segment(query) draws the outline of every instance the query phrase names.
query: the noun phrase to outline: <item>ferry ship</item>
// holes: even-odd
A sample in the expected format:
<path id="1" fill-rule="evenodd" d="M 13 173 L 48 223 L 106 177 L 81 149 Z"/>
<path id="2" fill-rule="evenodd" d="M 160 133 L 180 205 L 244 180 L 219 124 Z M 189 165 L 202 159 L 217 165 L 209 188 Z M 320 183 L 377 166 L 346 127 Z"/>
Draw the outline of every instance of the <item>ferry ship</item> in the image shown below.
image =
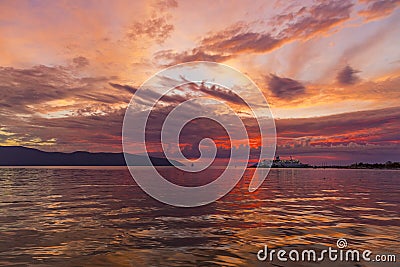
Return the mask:
<path id="1" fill-rule="evenodd" d="M 311 167 L 307 164 L 302 163 L 298 160 L 293 159 L 291 155 L 290 158 L 290 160 L 281 160 L 279 156 L 276 156 L 274 160 L 272 162 L 267 160 L 264 160 L 251 166 L 252 167 L 266 168 L 270 167 L 275 168 L 304 168 Z"/>

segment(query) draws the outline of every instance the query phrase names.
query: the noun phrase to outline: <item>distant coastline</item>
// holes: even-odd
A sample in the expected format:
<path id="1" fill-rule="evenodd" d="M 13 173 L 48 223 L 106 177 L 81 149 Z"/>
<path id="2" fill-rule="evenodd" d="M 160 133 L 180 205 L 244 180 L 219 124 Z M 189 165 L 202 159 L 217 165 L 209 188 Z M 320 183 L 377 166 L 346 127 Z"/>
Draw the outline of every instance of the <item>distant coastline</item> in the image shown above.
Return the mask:
<path id="1" fill-rule="evenodd" d="M 389 161 L 385 163 L 364 163 L 362 162 L 358 163 L 354 163 L 350 165 L 341 166 L 339 165 L 334 165 L 328 166 L 330 165 L 318 166 L 312 166 L 312 168 L 328 168 L 347 169 L 389 169 L 400 170 L 400 162 L 393 162 Z"/>
<path id="2" fill-rule="evenodd" d="M 349 165 L 324 165 L 322 166 L 318 165 L 314 166 L 310 165 L 301 167 L 293 167 L 271 166 L 271 168 L 286 168 L 317 169 L 377 169 L 396 170 L 400 170 L 400 162 L 393 162 L 392 164 L 388 165 L 385 163 L 372 163 L 374 164 L 368 163 L 356 163 Z M 256 168 L 256 166 L 252 165 L 247 167 L 249 168 Z"/>
<path id="3" fill-rule="evenodd" d="M 361 162 L 348 165 L 326 165 L 328 164 L 320 165 L 313 165 L 302 163 L 298 160 L 294 160 L 291 156 L 289 160 L 281 160 L 279 156 L 276 156 L 274 160 L 270 161 L 266 160 L 263 160 L 247 167 L 252 168 L 307 168 L 324 169 L 328 168 L 341 169 L 383 169 L 400 170 L 400 162 L 396 162 L 388 161 L 385 163 L 365 163 Z"/>
<path id="4" fill-rule="evenodd" d="M 47 152 L 36 149 L 19 146 L 0 146 L 0 166 L 76 166 L 126 166 L 124 153 L 113 153 L 103 152 L 95 153 L 83 151 L 78 151 L 69 153 L 57 152 Z M 348 165 L 314 165 L 304 164 L 296 160 L 282 161 L 290 164 L 277 164 L 276 159 L 270 168 L 303 168 L 326 169 L 330 168 L 339 169 L 381 169 L 400 170 L 400 162 L 395 162 L 389 161 L 385 163 L 365 163 L 361 162 Z M 151 164 L 155 166 L 182 166 L 183 164 L 179 162 L 157 157 L 150 157 Z M 145 156 L 138 155 L 126 154 L 130 162 L 133 162 L 132 166 L 149 166 L 148 162 Z M 252 164 L 247 168 L 255 168 L 260 164 Z M 264 168 L 269 167 L 267 163 Z"/>
<path id="5" fill-rule="evenodd" d="M 19 146 L 0 146 L 0 166 L 126 166 L 124 153 L 107 153 L 103 152 L 99 153 L 95 153 L 83 151 L 79 151 L 70 153 L 56 152 L 47 152 L 36 149 Z M 129 162 L 132 162 L 131 166 L 146 166 L 150 165 L 145 156 L 138 155 L 126 154 L 125 156 L 129 158 Z M 166 158 L 150 157 L 151 164 L 155 166 L 172 166 L 174 165 L 181 166 L 184 165 L 176 161 L 170 161 Z"/>

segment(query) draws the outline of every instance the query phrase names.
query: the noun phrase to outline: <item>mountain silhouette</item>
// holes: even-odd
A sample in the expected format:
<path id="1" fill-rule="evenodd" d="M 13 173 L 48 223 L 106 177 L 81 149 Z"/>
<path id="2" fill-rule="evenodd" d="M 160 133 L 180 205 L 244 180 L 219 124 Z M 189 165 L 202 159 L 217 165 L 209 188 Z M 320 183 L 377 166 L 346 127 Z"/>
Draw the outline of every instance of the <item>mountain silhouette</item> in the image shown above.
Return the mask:
<path id="1" fill-rule="evenodd" d="M 80 151 L 70 153 L 56 152 L 47 152 L 36 149 L 19 146 L 0 146 L 0 166 L 125 166 L 126 164 L 124 156 L 124 153 L 107 153 L 103 152 L 99 153 L 95 153 Z M 145 156 L 138 155 L 126 154 L 126 156 L 132 164 L 132 166 L 145 166 L 149 165 Z M 172 166 L 172 164 L 179 166 L 184 165 L 176 161 L 170 161 L 165 158 L 150 157 L 152 164 L 156 166 Z"/>

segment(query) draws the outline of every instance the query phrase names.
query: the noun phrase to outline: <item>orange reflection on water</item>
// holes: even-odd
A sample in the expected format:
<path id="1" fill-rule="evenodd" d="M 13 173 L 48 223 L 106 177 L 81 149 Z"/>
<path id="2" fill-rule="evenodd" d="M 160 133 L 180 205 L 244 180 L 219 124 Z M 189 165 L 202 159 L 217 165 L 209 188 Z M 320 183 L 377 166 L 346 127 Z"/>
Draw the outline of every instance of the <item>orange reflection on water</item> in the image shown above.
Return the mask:
<path id="1" fill-rule="evenodd" d="M 0 170 L 1 201 L 0 226 L 0 265 L 29 265 L 36 264 L 53 265 L 119 266 L 186 266 L 197 265 L 258 266 L 255 253 L 266 244 L 270 248 L 294 247 L 301 249 L 334 247 L 338 238 L 345 237 L 352 249 L 369 249 L 376 253 L 398 251 L 400 234 L 398 205 L 399 185 L 397 171 L 288 169 L 272 169 L 266 180 L 258 190 L 252 193 L 248 193 L 249 182 L 255 170 L 249 168 L 236 187 L 226 196 L 212 204 L 196 208 L 177 208 L 159 203 L 144 193 L 133 181 L 126 169 L 4 169 Z M 206 177 L 181 174 L 170 168 L 161 168 L 161 172 L 181 183 L 203 184 L 222 170 L 216 169 Z"/>

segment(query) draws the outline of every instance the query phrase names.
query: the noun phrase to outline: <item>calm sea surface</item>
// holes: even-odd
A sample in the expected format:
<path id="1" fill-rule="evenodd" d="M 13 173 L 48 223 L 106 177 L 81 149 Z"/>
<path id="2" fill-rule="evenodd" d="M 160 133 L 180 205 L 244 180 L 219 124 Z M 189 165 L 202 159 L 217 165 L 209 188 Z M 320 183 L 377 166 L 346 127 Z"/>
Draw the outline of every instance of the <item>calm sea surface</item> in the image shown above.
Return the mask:
<path id="1" fill-rule="evenodd" d="M 370 250 L 375 254 L 397 254 L 397 265 L 400 259 L 400 171 L 378 170 L 272 169 L 262 187 L 252 194 L 247 191 L 248 183 L 254 169 L 247 169 L 245 176 L 231 193 L 214 203 L 198 208 L 177 208 L 159 203 L 147 195 L 137 186 L 126 168 L 0 168 L 0 266 L 251 266 L 317 266 L 313 263 L 259 262 L 256 253 L 266 245 L 272 249 L 317 249 L 336 248 L 336 239 L 345 238 L 350 249 Z M 369 262 L 335 262 L 330 266 L 396 266 L 396 264 Z M 166 167 L 164 171 L 174 176 L 173 170 Z M 186 180 L 184 174 L 178 179 Z"/>

